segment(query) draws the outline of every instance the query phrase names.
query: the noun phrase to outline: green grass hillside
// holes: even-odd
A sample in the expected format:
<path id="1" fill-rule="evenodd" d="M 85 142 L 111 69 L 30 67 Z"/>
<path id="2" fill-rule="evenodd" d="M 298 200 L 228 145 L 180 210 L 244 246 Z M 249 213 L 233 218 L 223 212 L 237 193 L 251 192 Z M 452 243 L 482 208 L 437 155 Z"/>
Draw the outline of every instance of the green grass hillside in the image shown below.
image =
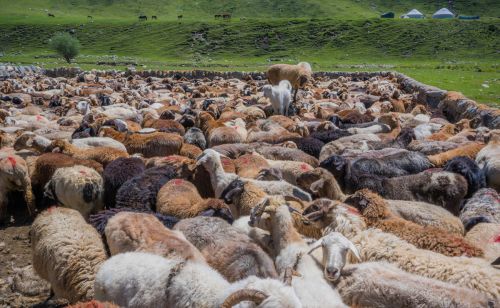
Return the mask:
<path id="1" fill-rule="evenodd" d="M 386 11 L 394 11 L 398 16 L 414 8 L 418 9 L 429 17 L 438 9 L 448 6 L 448 1 L 400 0 L 282 0 L 278 1 L 266 0 L 150 0 L 26 0 L 19 1 L 7 0 L 0 0 L 0 16 L 7 17 L 12 20 L 24 20 L 28 22 L 37 22 L 41 19 L 45 19 L 49 22 L 58 22 L 62 20 L 74 19 L 85 20 L 89 14 L 98 19 L 115 20 L 127 20 L 136 19 L 139 14 L 156 15 L 162 20 L 169 20 L 176 19 L 178 15 L 183 15 L 185 20 L 208 20 L 213 19 L 213 15 L 222 12 L 229 12 L 236 18 L 295 18 L 299 17 L 318 18 L 353 19 L 361 19 L 375 17 Z M 500 17 L 500 7 L 497 0 L 460 0 L 452 2 L 451 8 L 456 14 L 470 15 L 477 14 L 483 17 Z M 47 11 L 57 16 L 51 19 L 47 18 Z"/>

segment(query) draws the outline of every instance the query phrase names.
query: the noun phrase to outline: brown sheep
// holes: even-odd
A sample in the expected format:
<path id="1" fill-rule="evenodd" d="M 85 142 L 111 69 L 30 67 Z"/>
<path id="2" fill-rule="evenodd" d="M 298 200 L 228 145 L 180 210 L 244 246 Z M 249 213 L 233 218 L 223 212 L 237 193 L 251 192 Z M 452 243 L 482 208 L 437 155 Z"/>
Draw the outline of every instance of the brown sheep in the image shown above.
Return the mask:
<path id="1" fill-rule="evenodd" d="M 85 149 L 81 149 L 77 147 L 65 140 L 60 139 L 52 141 L 51 145 L 45 150 L 48 151 L 58 150 L 58 152 L 71 156 L 78 159 L 91 160 L 97 161 L 105 167 L 108 164 L 118 158 L 123 157 L 125 158 L 129 156 L 126 152 L 114 148 L 108 147 L 96 147 Z"/>
<path id="2" fill-rule="evenodd" d="M 222 200 L 209 198 L 210 199 L 203 199 L 198 192 L 197 187 L 190 182 L 180 179 L 174 179 L 169 181 L 164 185 L 160 189 L 157 196 L 156 206 L 157 212 L 166 215 L 174 216 L 181 219 L 195 217 L 199 215 L 210 216 L 217 216 L 232 222 L 232 216 L 228 205 L 225 204 Z"/>
<path id="3" fill-rule="evenodd" d="M 467 241 L 461 236 L 447 232 L 443 229 L 430 226 L 421 226 L 417 224 L 398 217 L 391 212 L 387 203 L 383 198 L 367 189 L 362 189 L 350 196 L 344 202 L 355 207 L 359 210 L 368 226 L 380 229 L 385 232 L 392 233 L 414 245 L 418 248 L 426 249 L 449 256 L 460 256 L 464 255 L 472 257 L 478 257 L 483 256 L 483 252 L 481 248 L 476 247 Z"/>
<path id="4" fill-rule="evenodd" d="M 236 174 L 242 177 L 249 178 L 256 178 L 260 171 L 266 168 L 269 168 L 270 166 L 266 159 L 259 155 L 246 154 L 241 156 L 234 160 L 234 162 L 236 169 Z"/>
<path id="5" fill-rule="evenodd" d="M 177 258 L 183 260 L 190 260 L 205 263 L 205 259 L 198 249 L 191 244 L 180 232 L 167 229 L 155 216 L 146 213 L 124 212 L 120 212 L 109 219 L 105 229 L 105 235 L 111 255 L 115 255 L 121 253 L 135 251 L 147 252 L 159 255 L 168 258 Z"/>
<path id="6" fill-rule="evenodd" d="M 100 174 L 103 174 L 103 166 L 98 162 L 91 160 L 78 159 L 64 154 L 56 153 L 46 153 L 39 156 L 35 162 L 34 170 L 31 176 L 31 182 L 34 195 L 38 206 L 42 206 L 41 200 L 43 199 L 43 193 L 45 185 L 47 184 L 52 177 L 55 171 L 60 168 L 80 165 L 92 168 Z"/>
<path id="7" fill-rule="evenodd" d="M 157 132 L 146 134 L 139 134 L 121 133 L 112 128 L 104 127 L 100 129 L 100 135 L 103 136 L 110 137 L 124 144 L 129 154 L 141 153 L 146 158 L 157 156 L 165 156 L 179 153 L 183 143 L 183 138 L 177 134 L 169 133 Z"/>
<path id="8" fill-rule="evenodd" d="M 191 159 L 195 159 L 200 155 L 202 154 L 202 150 L 198 147 L 195 145 L 187 143 L 183 143 L 179 153 L 182 157 L 183 156 L 187 157 Z"/>
<path id="9" fill-rule="evenodd" d="M 475 142 L 470 143 L 451 150 L 437 154 L 433 155 L 427 156 L 430 162 L 436 167 L 440 167 L 444 166 L 447 162 L 455 157 L 460 156 L 466 156 L 474 160 L 476 156 L 479 152 L 486 144 Z"/>
<path id="10" fill-rule="evenodd" d="M 296 65 L 282 64 L 278 64 L 270 66 L 267 72 L 267 77 L 269 81 L 272 85 L 278 85 L 281 80 L 288 80 L 291 84 L 293 89 L 295 90 L 293 102 L 295 102 L 298 89 L 304 87 L 307 83 L 312 81 L 312 73 L 311 66 L 306 62 L 301 62 Z"/>
<path id="11" fill-rule="evenodd" d="M 162 119 L 158 119 L 154 118 L 150 113 L 146 114 L 143 121 L 142 126 L 146 128 L 154 128 L 160 131 L 172 133 L 176 133 L 182 136 L 185 134 L 185 128 L 178 122 L 174 120 Z"/>
<path id="12" fill-rule="evenodd" d="M 439 131 L 425 138 L 425 140 L 438 141 L 445 141 L 449 138 L 453 136 L 458 132 L 458 128 L 453 124 L 447 124 L 442 127 Z"/>
<path id="13" fill-rule="evenodd" d="M 327 198 L 333 200 L 337 200 L 341 201 L 345 199 L 345 195 L 342 191 L 338 183 L 333 175 L 327 170 L 323 168 L 315 168 L 314 170 L 305 172 L 297 179 L 298 186 L 313 194 L 317 198 Z"/>

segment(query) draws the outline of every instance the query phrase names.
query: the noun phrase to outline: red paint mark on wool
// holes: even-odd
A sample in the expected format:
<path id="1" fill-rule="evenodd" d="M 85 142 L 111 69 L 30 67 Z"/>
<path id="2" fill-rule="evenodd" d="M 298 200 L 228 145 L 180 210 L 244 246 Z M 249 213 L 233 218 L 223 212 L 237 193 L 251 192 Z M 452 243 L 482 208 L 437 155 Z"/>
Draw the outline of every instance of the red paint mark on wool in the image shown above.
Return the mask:
<path id="1" fill-rule="evenodd" d="M 347 209 L 348 212 L 355 215 L 359 216 L 360 214 L 360 212 L 355 208 L 348 206 Z"/>
<path id="2" fill-rule="evenodd" d="M 496 235 L 493 239 L 493 242 L 496 243 L 500 243 L 500 234 Z"/>
<path id="3" fill-rule="evenodd" d="M 301 164 L 300 168 L 305 171 L 309 170 L 310 169 L 308 165 L 306 164 Z"/>
<path id="4" fill-rule="evenodd" d="M 16 159 L 12 156 L 8 156 L 7 159 L 9 161 L 13 168 L 15 167 L 17 163 Z"/>
<path id="5" fill-rule="evenodd" d="M 56 206 L 52 206 L 47 209 L 47 210 L 49 213 L 53 213 L 56 208 Z"/>
<path id="6" fill-rule="evenodd" d="M 44 118 L 42 116 L 38 115 L 36 117 L 37 121 L 40 121 Z"/>
<path id="7" fill-rule="evenodd" d="M 173 182 L 174 185 L 181 185 L 183 182 L 183 180 L 181 179 L 174 179 Z"/>
<path id="8" fill-rule="evenodd" d="M 79 173 L 83 175 L 87 175 L 87 172 L 84 170 L 80 170 Z"/>

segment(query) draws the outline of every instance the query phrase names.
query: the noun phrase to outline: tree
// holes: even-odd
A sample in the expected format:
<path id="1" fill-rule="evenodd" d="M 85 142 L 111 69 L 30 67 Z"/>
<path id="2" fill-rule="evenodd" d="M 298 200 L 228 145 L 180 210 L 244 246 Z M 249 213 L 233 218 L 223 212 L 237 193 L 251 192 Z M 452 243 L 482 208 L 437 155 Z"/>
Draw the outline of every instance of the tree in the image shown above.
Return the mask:
<path id="1" fill-rule="evenodd" d="M 51 38 L 50 43 L 51 48 L 64 58 L 68 63 L 71 63 L 71 59 L 75 58 L 78 54 L 80 49 L 80 44 L 78 40 L 74 37 L 68 33 L 63 32 L 57 33 Z"/>

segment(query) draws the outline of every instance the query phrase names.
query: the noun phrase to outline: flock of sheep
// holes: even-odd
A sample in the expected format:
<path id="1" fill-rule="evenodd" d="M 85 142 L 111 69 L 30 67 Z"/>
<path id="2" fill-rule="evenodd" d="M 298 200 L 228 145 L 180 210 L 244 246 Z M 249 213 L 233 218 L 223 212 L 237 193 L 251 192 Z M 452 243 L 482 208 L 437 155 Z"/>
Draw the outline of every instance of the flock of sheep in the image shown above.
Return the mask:
<path id="1" fill-rule="evenodd" d="M 308 63 L 272 65 L 267 79 L 202 79 L 142 77 L 117 73 L 99 76 L 91 72 L 69 78 L 32 75 L 0 82 L 0 219 L 6 223 L 20 213 L 34 219 L 30 231 L 33 267 L 37 275 L 49 282 L 54 295 L 77 307 L 496 307 L 500 299 L 500 152 L 500 130 L 485 126 L 480 119 L 449 119 L 462 97 L 452 91 L 433 109 L 419 103 L 415 93 L 406 93 L 391 75 L 367 79 L 314 77 Z"/>

